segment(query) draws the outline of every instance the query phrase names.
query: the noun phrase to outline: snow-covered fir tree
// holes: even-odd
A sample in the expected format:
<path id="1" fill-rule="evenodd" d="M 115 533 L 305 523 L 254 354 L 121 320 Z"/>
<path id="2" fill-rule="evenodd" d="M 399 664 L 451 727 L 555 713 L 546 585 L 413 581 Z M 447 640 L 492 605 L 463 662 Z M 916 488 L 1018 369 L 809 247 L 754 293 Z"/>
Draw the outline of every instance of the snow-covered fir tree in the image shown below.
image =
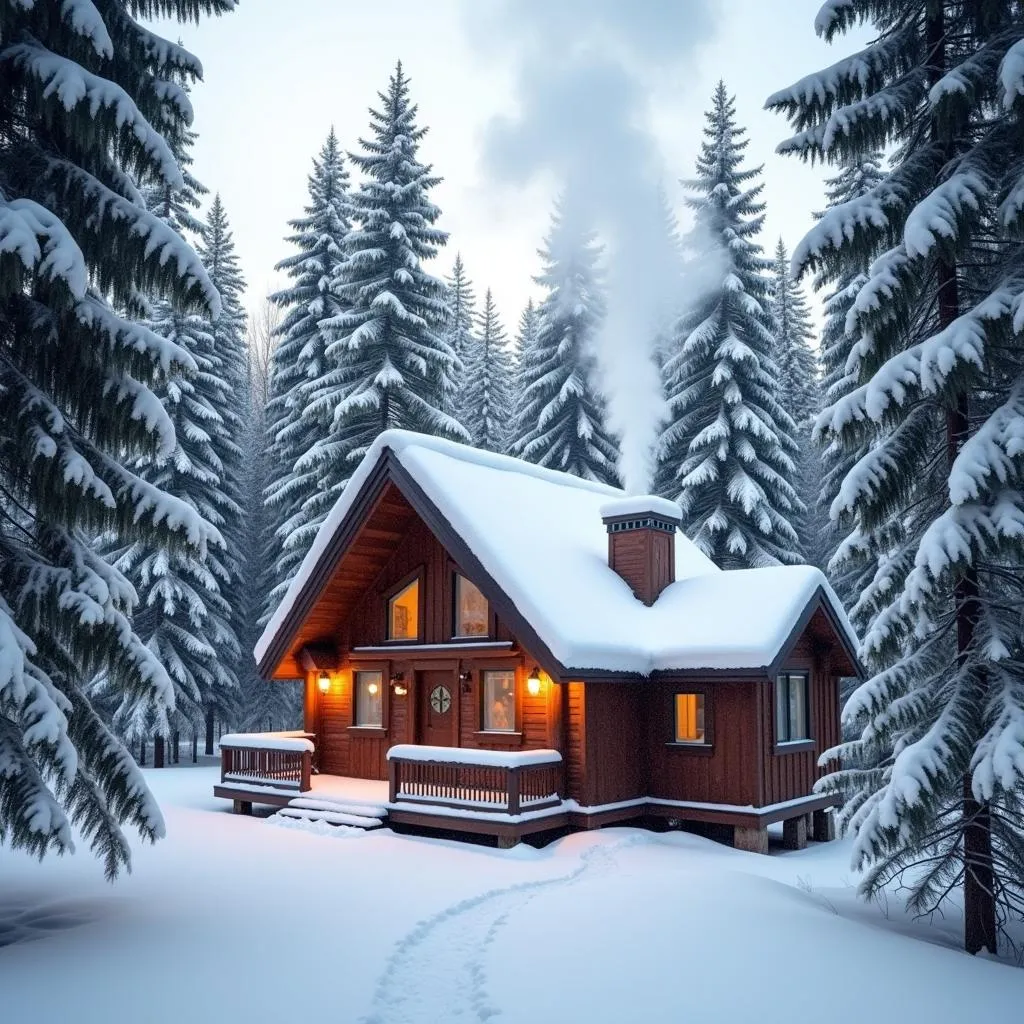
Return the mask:
<path id="1" fill-rule="evenodd" d="M 133 742 L 154 736 L 154 766 L 164 766 L 167 740 L 173 741 L 172 753 L 177 760 L 179 735 L 184 734 L 195 742 L 211 709 L 225 710 L 237 696 L 237 670 L 240 652 L 228 594 L 239 573 L 238 437 L 240 424 L 236 389 L 240 384 L 241 278 L 220 203 L 214 209 L 219 222 L 213 230 L 201 224 L 201 261 L 222 298 L 217 317 L 211 318 L 166 298 L 157 299 L 145 327 L 188 352 L 195 363 L 194 372 L 162 381 L 154 390 L 174 427 L 176 441 L 172 452 L 138 458 L 134 466 L 140 477 L 182 502 L 218 529 L 224 545 L 201 552 L 183 545 L 166 548 L 140 540 L 121 548 L 104 545 L 115 567 L 131 580 L 140 598 L 134 617 L 135 629 L 166 668 L 175 688 L 175 708 L 167 729 L 131 700 L 121 701 L 112 718 L 119 733 Z M 166 225 L 179 233 L 183 230 L 175 211 L 196 205 L 190 195 L 170 197 L 175 190 L 164 190 L 156 212 L 167 215 Z M 191 194 L 193 185 L 187 180 L 179 191 Z M 108 682 L 101 675 L 96 689 L 105 690 Z"/>
<path id="2" fill-rule="evenodd" d="M 260 621 L 268 591 L 272 588 L 278 547 L 273 532 L 272 511 L 263 500 L 271 470 L 271 458 L 266 442 L 272 354 L 277 341 L 282 314 L 281 307 L 267 298 L 249 319 L 247 335 L 244 425 L 242 438 L 243 464 L 241 495 L 246 531 L 242 551 L 243 571 L 241 593 L 238 601 L 242 622 L 239 631 L 242 659 L 239 673 L 240 695 L 236 727 L 244 731 L 271 731 L 299 728 L 302 723 L 300 685 L 279 681 L 267 682 L 258 672 L 253 652 L 262 630 Z"/>
<path id="3" fill-rule="evenodd" d="M 596 481 L 617 484 L 618 443 L 605 427 L 606 410 L 604 401 L 596 386 L 594 338 L 606 313 L 600 266 L 601 252 L 595 233 L 567 214 L 564 203 L 558 203 L 541 257 L 545 268 L 535 281 L 548 292 L 536 310 L 536 333 L 529 350 L 523 352 L 510 452 L 528 461 Z"/>
<path id="4" fill-rule="evenodd" d="M 322 521 L 360 460 L 382 430 L 400 428 L 466 441 L 467 431 L 445 409 L 450 406 L 453 377 L 459 364 L 445 333 L 448 318 L 446 285 L 424 267 L 447 241 L 447 234 L 434 226 L 441 213 L 428 194 L 440 181 L 418 158 L 419 145 L 429 129 L 416 125 L 417 106 L 409 98 L 409 82 L 399 61 L 384 93 L 379 93 L 380 109 L 371 109 L 371 137 L 360 140 L 361 152 L 349 155 L 364 177 L 351 199 L 354 228 L 347 240 L 347 255 L 331 286 L 349 308 L 320 321 L 329 341 L 326 351 L 328 366 L 312 393 L 308 416 L 321 426 L 322 438 L 299 464 L 301 470 L 316 475 L 320 495 L 310 520 L 313 526 Z"/>
<path id="5" fill-rule="evenodd" d="M 861 730 L 858 739 L 835 750 L 841 765 L 823 784 L 847 797 L 841 818 L 855 833 L 855 855 L 870 893 L 896 877 L 908 888 L 911 909 L 926 913 L 963 885 L 966 950 L 996 950 L 999 921 L 1024 909 L 1024 833 L 1020 809 L 1024 780 L 1024 663 L 1020 611 L 1024 604 L 1024 267 L 1019 239 L 1024 225 L 1024 20 L 1020 5 L 896 0 L 831 0 L 819 14 L 815 28 L 830 42 L 863 21 L 876 32 L 869 46 L 769 98 L 769 105 L 786 113 L 796 134 L 781 147 L 805 158 L 852 162 L 885 148 L 893 154 L 883 181 L 863 195 L 828 210 L 796 250 L 793 266 L 841 278 L 875 257 L 846 317 L 846 332 L 854 339 L 845 371 L 856 383 L 821 415 L 817 426 L 825 437 L 862 454 L 843 480 L 832 512 L 849 516 L 864 537 L 891 519 L 900 523 L 863 599 L 872 611 L 861 654 L 874 673 L 850 698 L 844 713 Z"/>
<path id="6" fill-rule="evenodd" d="M 465 367 L 466 353 L 473 335 L 476 312 L 476 298 L 474 288 L 466 270 L 460 253 L 456 253 L 451 275 L 447 278 L 447 319 L 446 337 L 458 360 L 452 379 L 451 410 L 464 423 L 459 404 Z"/>
<path id="7" fill-rule="evenodd" d="M 267 410 L 270 477 L 267 494 L 277 549 L 274 584 L 269 590 L 264 616 L 268 618 L 281 599 L 310 546 L 319 521 L 308 505 L 321 502 L 320 477 L 314 467 L 299 462 L 324 436 L 323 425 L 306 415 L 310 395 L 326 371 L 325 340 L 319 322 L 348 308 L 331 287 L 346 254 L 346 236 L 351 229 L 349 202 L 349 177 L 333 126 L 313 164 L 308 180 L 309 201 L 304 216 L 290 222 L 293 233 L 288 239 L 298 250 L 276 266 L 291 278 L 290 286 L 274 294 L 273 299 L 284 312 L 272 361 L 270 403 Z"/>
<path id="8" fill-rule="evenodd" d="M 512 415 L 510 419 L 508 443 L 511 444 L 514 439 L 517 409 L 519 409 L 532 368 L 535 349 L 538 324 L 537 308 L 531 297 L 521 313 L 512 351 L 513 371 L 513 379 L 511 391 Z"/>
<path id="9" fill-rule="evenodd" d="M 849 611 L 855 627 L 862 632 L 870 622 L 870 609 L 860 602 L 877 567 L 878 558 L 890 545 L 884 534 L 899 529 L 899 520 L 891 520 L 869 536 L 862 536 L 854 529 L 844 539 L 838 522 L 827 515 L 848 472 L 867 451 L 871 441 L 867 440 L 855 448 L 831 441 L 822 448 L 822 471 L 818 507 L 822 527 L 823 557 L 831 581 Z M 847 333 L 846 319 L 860 289 L 866 281 L 875 250 L 864 251 L 857 260 L 850 259 L 837 274 L 825 269 L 815 277 L 815 289 L 824 292 L 824 321 L 821 338 L 821 353 L 823 400 L 826 404 L 838 401 L 857 386 L 856 376 L 848 374 L 847 365 L 856 340 L 855 335 Z M 829 209 L 865 196 L 881 183 L 884 177 L 881 152 L 871 152 L 843 163 L 836 175 L 826 180 L 826 202 Z"/>
<path id="10" fill-rule="evenodd" d="M 778 374 L 773 358 L 774 347 L 770 267 L 757 240 L 763 220 L 761 167 L 743 168 L 746 130 L 736 125 L 734 100 L 720 81 L 708 112 L 696 178 L 685 182 L 690 194 L 686 201 L 695 213 L 695 226 L 686 241 L 688 248 L 703 252 L 706 260 L 717 260 L 717 280 L 677 322 L 672 352 L 664 366 L 670 417 L 658 444 L 657 492 L 680 502 L 684 515 L 684 529 L 701 550 L 723 568 L 753 567 L 800 561 L 798 540 L 792 521 L 802 506 L 792 483 L 796 475 L 794 422 L 778 401 Z"/>
<path id="11" fill-rule="evenodd" d="M 0 9 L 0 123 L 0 318 L 0 702 L 0 840 L 39 855 L 73 850 L 72 826 L 113 876 L 131 860 L 124 825 L 151 840 L 163 834 L 162 816 L 130 754 L 97 714 L 81 681 L 104 673 L 111 692 L 165 727 L 174 710 L 174 687 L 164 666 L 131 625 L 134 591 L 125 576 L 95 553 L 88 540 L 102 534 L 160 549 L 203 550 L 220 542 L 217 532 L 195 509 L 134 472 L 125 460 L 167 457 L 177 448 L 173 422 L 154 394 L 153 386 L 196 366 L 187 350 L 119 312 L 139 310 L 139 294 L 159 292 L 180 305 L 217 315 L 220 300 L 198 257 L 173 229 L 145 209 L 130 176 L 137 173 L 177 190 L 184 182 L 168 138 L 185 130 L 192 111 L 180 83 L 199 76 L 198 60 L 133 20 L 137 5 L 111 0 L 81 15 L 75 4 L 4 4 Z M 227 0 L 166 0 L 160 12 L 184 20 L 231 9 Z"/>
<path id="12" fill-rule="evenodd" d="M 478 331 L 468 339 L 464 357 L 465 369 L 460 405 L 463 411 L 462 420 L 474 446 L 490 451 L 501 452 L 506 448 L 512 410 L 513 362 L 504 328 L 501 324 L 490 287 L 485 294 L 484 305 L 478 317 Z"/>
<path id="13" fill-rule="evenodd" d="M 252 652 L 240 648 L 240 639 L 250 619 L 245 599 L 246 555 L 251 525 L 241 501 L 245 453 L 242 446 L 246 433 L 246 403 L 239 400 L 247 394 L 248 376 L 246 341 L 247 317 L 241 300 L 246 286 L 239 267 L 234 240 L 220 194 L 215 194 L 196 248 L 221 298 L 221 314 L 210 322 L 213 369 L 225 386 L 211 389 L 209 402 L 220 418 L 219 428 L 211 434 L 211 445 L 219 463 L 220 530 L 227 546 L 223 564 L 228 576 L 219 588 L 230 610 L 229 631 L 217 645 L 217 659 L 226 673 L 221 685 L 203 694 L 206 723 L 206 753 L 213 754 L 213 720 L 235 721 L 239 704 L 239 674 L 243 660 L 248 661 Z"/>
<path id="14" fill-rule="evenodd" d="M 795 422 L 794 437 L 798 450 L 794 458 L 797 469 L 793 483 L 804 507 L 790 518 L 798 536 L 800 552 L 805 561 L 823 568 L 827 557 L 825 539 L 828 517 L 822 513 L 818 499 L 822 471 L 821 452 L 812 440 L 813 421 L 821 410 L 822 398 L 820 374 L 817 357 L 812 347 L 815 333 L 807 300 L 802 284 L 790 278 L 790 258 L 781 237 L 776 246 L 772 277 L 772 314 L 774 322 L 774 357 L 778 372 L 777 400 Z"/>

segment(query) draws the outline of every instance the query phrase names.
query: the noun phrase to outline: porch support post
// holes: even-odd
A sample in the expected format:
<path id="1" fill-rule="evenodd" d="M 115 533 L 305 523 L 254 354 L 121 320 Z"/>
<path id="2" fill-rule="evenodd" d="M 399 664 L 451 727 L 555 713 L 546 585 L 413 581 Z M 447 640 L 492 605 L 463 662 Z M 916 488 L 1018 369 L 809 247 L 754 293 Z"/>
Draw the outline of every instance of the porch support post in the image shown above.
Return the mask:
<path id="1" fill-rule="evenodd" d="M 396 759 L 388 759 L 388 766 L 389 790 L 389 803 L 393 803 L 397 800 L 398 785 L 399 763 Z"/>
<path id="2" fill-rule="evenodd" d="M 816 842 L 826 842 L 835 839 L 835 819 L 834 814 L 830 808 L 813 811 L 812 839 Z"/>
<path id="3" fill-rule="evenodd" d="M 508 787 L 508 814 L 517 816 L 520 812 L 520 768 L 517 766 L 507 769 Z"/>
<path id="4" fill-rule="evenodd" d="M 806 848 L 807 842 L 807 820 L 805 814 L 794 818 L 786 819 L 784 823 L 783 834 L 783 842 L 786 849 L 799 850 Z"/>
<path id="5" fill-rule="evenodd" d="M 734 848 L 750 852 L 764 854 L 768 854 L 768 835 L 766 827 L 755 827 L 751 828 L 734 826 Z"/>
<path id="6" fill-rule="evenodd" d="M 302 752 L 300 791 L 305 792 L 311 789 L 312 752 L 307 750 Z"/>

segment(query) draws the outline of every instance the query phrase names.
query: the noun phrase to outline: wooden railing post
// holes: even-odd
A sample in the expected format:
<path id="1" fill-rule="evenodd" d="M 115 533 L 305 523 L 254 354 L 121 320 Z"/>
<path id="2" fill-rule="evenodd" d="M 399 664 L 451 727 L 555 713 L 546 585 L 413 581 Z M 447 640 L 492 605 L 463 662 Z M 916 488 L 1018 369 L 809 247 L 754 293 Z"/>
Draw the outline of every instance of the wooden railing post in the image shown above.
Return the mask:
<path id="1" fill-rule="evenodd" d="M 223 783 L 230 769 L 230 758 L 231 750 L 223 748 L 221 750 L 221 780 Z"/>
<path id="2" fill-rule="evenodd" d="M 395 803 L 398 789 L 399 767 L 399 761 L 391 758 L 388 762 L 389 788 L 389 803 Z"/>
<path id="3" fill-rule="evenodd" d="M 520 812 L 520 792 L 521 782 L 520 775 L 521 769 L 518 765 L 507 769 L 508 805 L 508 813 L 512 815 L 518 815 Z"/>
<path id="4" fill-rule="evenodd" d="M 302 756 L 301 768 L 300 791 L 304 792 L 311 789 L 312 752 L 308 751 L 303 751 Z"/>

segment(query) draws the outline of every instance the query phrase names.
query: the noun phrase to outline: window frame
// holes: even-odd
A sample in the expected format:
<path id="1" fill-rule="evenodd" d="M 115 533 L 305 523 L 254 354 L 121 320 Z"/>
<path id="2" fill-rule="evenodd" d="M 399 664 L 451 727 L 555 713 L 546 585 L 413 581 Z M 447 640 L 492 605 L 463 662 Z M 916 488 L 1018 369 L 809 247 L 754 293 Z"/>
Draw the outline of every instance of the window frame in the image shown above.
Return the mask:
<path id="1" fill-rule="evenodd" d="M 669 697 L 668 719 L 670 724 L 670 738 L 666 745 L 677 750 L 695 753 L 712 754 L 714 739 L 714 703 L 711 688 L 703 686 L 681 683 L 672 687 Z M 704 702 L 704 740 L 677 740 L 677 697 L 681 695 L 697 695 L 702 697 Z"/>
<path id="2" fill-rule="evenodd" d="M 474 737 L 480 746 L 521 747 L 523 740 L 524 673 L 525 669 L 519 661 L 488 660 L 471 668 L 473 696 L 476 702 L 476 730 Z M 509 731 L 484 729 L 484 718 L 485 672 L 512 672 L 514 681 L 514 697 L 515 729 Z"/>
<path id="3" fill-rule="evenodd" d="M 813 749 L 815 745 L 812 728 L 811 685 L 811 670 L 805 667 L 781 668 L 775 675 L 773 682 L 773 728 L 775 739 L 775 749 L 776 753 L 796 752 Z M 793 724 L 789 716 L 791 708 L 790 696 L 793 677 L 802 679 L 804 689 L 803 712 L 803 736 L 792 736 Z M 782 712 L 784 706 L 786 714 L 786 735 L 782 736 Z M 786 679 L 784 701 L 780 697 L 783 679 Z"/>
<path id="4" fill-rule="evenodd" d="M 364 733 L 384 734 L 387 729 L 388 699 L 388 663 L 371 665 L 359 665 L 353 666 L 351 676 L 351 700 L 352 704 L 350 729 Z M 379 722 L 360 722 L 359 676 L 364 674 L 375 674 L 379 676 L 380 696 L 380 717 Z"/>
<path id="5" fill-rule="evenodd" d="M 450 572 L 450 609 L 451 613 L 450 626 L 450 639 L 465 642 L 485 642 L 492 639 L 492 610 L 490 602 L 474 582 L 457 568 L 453 566 Z M 465 581 L 475 588 L 483 598 L 487 607 L 485 622 L 485 632 L 481 634 L 463 634 L 458 631 L 459 617 L 459 579 Z"/>
<path id="6" fill-rule="evenodd" d="M 384 641 L 385 645 L 403 645 L 420 644 L 424 642 L 425 606 L 424 571 L 421 565 L 383 592 Z M 413 584 L 418 584 L 417 599 L 417 629 L 416 636 L 411 638 L 394 638 L 390 636 L 391 622 L 391 602 Z"/>

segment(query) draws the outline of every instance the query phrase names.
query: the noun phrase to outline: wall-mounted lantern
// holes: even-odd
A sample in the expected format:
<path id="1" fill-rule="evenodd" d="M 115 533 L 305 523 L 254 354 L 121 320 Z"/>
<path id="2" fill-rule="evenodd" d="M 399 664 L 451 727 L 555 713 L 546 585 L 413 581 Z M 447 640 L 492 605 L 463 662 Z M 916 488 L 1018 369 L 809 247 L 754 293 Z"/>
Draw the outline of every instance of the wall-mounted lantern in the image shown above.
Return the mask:
<path id="1" fill-rule="evenodd" d="M 391 678 L 391 684 L 393 692 L 396 696 L 404 696 L 408 693 L 408 689 L 404 684 L 404 672 L 395 672 Z"/>
<path id="2" fill-rule="evenodd" d="M 534 666 L 527 679 L 527 690 L 530 695 L 535 697 L 540 693 L 541 683 L 540 671 L 538 667 Z"/>
<path id="3" fill-rule="evenodd" d="M 330 689 L 330 677 L 328 673 L 323 671 L 319 674 L 318 681 L 318 686 L 320 693 L 326 695 Z"/>

